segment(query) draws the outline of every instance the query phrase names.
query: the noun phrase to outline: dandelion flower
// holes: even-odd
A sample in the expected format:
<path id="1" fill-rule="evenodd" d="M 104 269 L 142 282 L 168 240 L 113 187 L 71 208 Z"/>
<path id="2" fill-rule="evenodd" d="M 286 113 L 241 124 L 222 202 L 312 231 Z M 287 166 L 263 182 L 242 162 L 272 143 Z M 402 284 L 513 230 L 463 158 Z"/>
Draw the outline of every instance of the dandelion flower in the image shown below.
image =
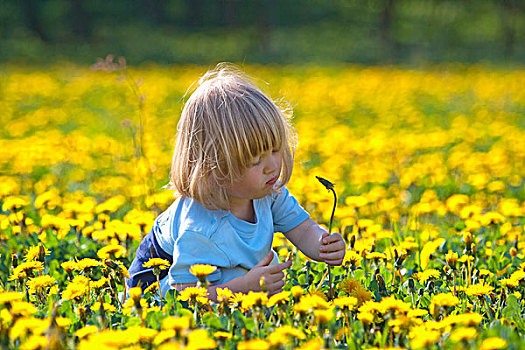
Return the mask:
<path id="1" fill-rule="evenodd" d="M 238 343 L 237 348 L 239 350 L 266 350 L 270 349 L 270 344 L 266 340 L 260 339 L 252 339 L 250 340 L 242 341 Z"/>
<path id="2" fill-rule="evenodd" d="M 466 327 L 464 328 L 460 328 L 455 330 L 451 333 L 449 337 L 452 341 L 456 342 L 463 341 L 467 341 L 476 338 L 478 334 L 476 329 L 471 327 Z"/>
<path id="3" fill-rule="evenodd" d="M 29 302 L 21 301 L 15 301 L 13 302 L 12 302 L 10 311 L 12 315 L 25 316 L 29 316 L 34 314 L 38 311 L 36 306 Z"/>
<path id="4" fill-rule="evenodd" d="M 233 335 L 231 333 L 222 331 L 217 331 L 213 333 L 213 337 L 217 338 L 218 339 L 231 339 Z M 271 335 L 270 336 L 271 338 Z"/>
<path id="5" fill-rule="evenodd" d="M 474 284 L 469 286 L 465 291 L 466 294 L 470 296 L 480 296 L 487 295 L 491 294 L 494 289 L 495 288 L 491 286 L 484 283 L 479 283 L 481 284 Z"/>
<path id="6" fill-rule="evenodd" d="M 29 292 L 33 294 L 39 292 L 43 292 L 45 289 L 50 287 L 56 284 L 56 279 L 51 276 L 47 275 L 41 275 L 43 276 L 38 276 L 30 279 L 27 283 L 28 289 L 29 287 Z"/>
<path id="7" fill-rule="evenodd" d="M 188 334 L 188 349 L 216 349 L 217 345 L 216 341 L 210 337 L 208 331 L 204 329 L 197 329 L 192 331 L 192 332 Z"/>
<path id="8" fill-rule="evenodd" d="M 349 296 L 345 296 L 343 297 L 339 297 L 334 300 L 334 305 L 338 306 L 343 309 L 344 308 L 351 309 L 358 305 L 358 299 L 355 297 Z"/>
<path id="9" fill-rule="evenodd" d="M 303 331 L 288 325 L 284 325 L 275 329 L 270 334 L 268 338 L 269 343 L 273 346 L 288 346 L 292 345 L 291 339 L 304 340 L 306 337 Z"/>
<path id="10" fill-rule="evenodd" d="M 116 244 L 110 244 L 98 250 L 97 255 L 100 259 L 108 259 L 117 258 L 117 259 L 125 255 L 126 253 L 126 249 L 120 245 Z"/>
<path id="11" fill-rule="evenodd" d="M 166 317 L 162 322 L 162 329 L 166 330 L 168 329 L 172 329 L 179 332 L 190 328 L 191 324 L 191 320 L 190 317 Z"/>
<path id="12" fill-rule="evenodd" d="M 197 301 L 201 303 L 205 303 L 208 301 L 207 296 L 208 298 L 208 293 L 206 289 L 201 287 L 187 287 L 181 291 L 180 294 L 180 300 L 185 301 L 190 301 L 192 302 Z"/>
<path id="13" fill-rule="evenodd" d="M 317 322 L 321 324 L 325 324 L 331 321 L 334 317 L 334 315 L 333 308 L 330 308 L 326 309 L 317 309 L 313 311 L 314 317 L 314 318 Z"/>
<path id="14" fill-rule="evenodd" d="M 159 268 L 161 271 L 170 267 L 170 265 L 169 261 L 164 259 L 158 258 L 150 258 L 148 261 L 143 264 L 143 267 L 150 268 Z"/>
<path id="15" fill-rule="evenodd" d="M 77 269 L 84 271 L 86 271 L 92 268 L 97 267 L 102 265 L 103 264 L 99 261 L 91 258 L 86 258 L 76 261 Z"/>
<path id="16" fill-rule="evenodd" d="M 442 238 L 438 238 L 438 239 L 431 241 L 430 241 L 426 243 L 421 251 L 420 256 L 420 263 L 421 269 L 425 270 L 427 268 L 430 258 L 431 254 L 433 254 L 445 241 L 446 240 Z"/>
<path id="17" fill-rule="evenodd" d="M 22 300 L 24 297 L 25 296 L 21 293 L 17 292 L 13 292 L 9 291 L 10 292 L 4 292 L 0 293 L 0 305 L 2 304 L 13 303 L 11 302 Z"/>
<path id="18" fill-rule="evenodd" d="M 282 291 L 282 292 L 272 295 L 268 300 L 267 306 L 270 307 L 280 304 L 284 304 L 288 301 L 289 301 L 291 296 L 291 292 L 289 291 Z"/>
<path id="19" fill-rule="evenodd" d="M 200 279 L 205 277 L 216 271 L 217 267 L 215 266 L 204 264 L 195 264 L 190 267 L 189 272 L 195 276 Z"/>
<path id="20" fill-rule="evenodd" d="M 94 325 L 90 325 L 86 326 L 77 330 L 74 334 L 80 339 L 84 338 L 89 335 L 98 332 L 98 328 Z"/>
<path id="21" fill-rule="evenodd" d="M 417 273 L 417 275 L 415 276 L 421 283 L 425 283 L 430 279 L 436 279 L 441 277 L 441 273 L 438 270 L 434 269 L 430 269 Z"/>
<path id="22" fill-rule="evenodd" d="M 43 270 L 44 268 L 43 263 L 38 261 L 26 261 L 28 262 L 24 262 L 13 269 L 13 271 L 9 278 L 9 280 L 18 280 L 33 276 L 33 274 L 34 270 L 39 271 Z"/>
<path id="23" fill-rule="evenodd" d="M 495 350 L 507 348 L 508 344 L 506 340 L 499 337 L 491 337 L 484 340 L 483 341 L 480 347 L 481 350 Z"/>
<path id="24" fill-rule="evenodd" d="M 41 248 L 41 244 L 36 246 L 32 246 L 28 248 L 24 257 L 25 262 L 26 261 L 31 261 L 38 260 L 40 253 Z M 43 249 L 44 255 L 50 255 L 50 251 L 44 247 L 42 245 Z"/>
<path id="25" fill-rule="evenodd" d="M 260 307 L 266 305 L 268 301 L 268 297 L 266 293 L 262 292 L 255 292 L 251 291 L 246 295 L 244 297 L 242 303 L 242 308 L 245 310 L 250 309 L 254 307 Z"/>
<path id="26" fill-rule="evenodd" d="M 387 258 L 386 254 L 378 252 L 371 252 L 366 255 L 366 258 L 372 260 L 383 260 Z"/>
<path id="27" fill-rule="evenodd" d="M 230 289 L 226 288 L 217 288 L 216 291 L 217 297 L 217 301 L 220 303 L 228 303 L 233 296 L 233 292 Z"/>

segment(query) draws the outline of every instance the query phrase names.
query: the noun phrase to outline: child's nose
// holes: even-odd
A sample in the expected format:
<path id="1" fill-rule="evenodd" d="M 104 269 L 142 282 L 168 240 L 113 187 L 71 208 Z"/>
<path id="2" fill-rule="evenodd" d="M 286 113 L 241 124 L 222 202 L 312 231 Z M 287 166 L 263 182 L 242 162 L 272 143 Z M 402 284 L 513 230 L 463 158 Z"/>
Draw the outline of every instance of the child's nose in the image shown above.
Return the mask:
<path id="1" fill-rule="evenodd" d="M 268 161 L 266 163 L 265 172 L 266 174 L 270 174 L 275 172 L 280 169 L 280 157 L 281 157 L 279 153 L 275 153 L 277 154 L 272 154 L 268 157 Z"/>

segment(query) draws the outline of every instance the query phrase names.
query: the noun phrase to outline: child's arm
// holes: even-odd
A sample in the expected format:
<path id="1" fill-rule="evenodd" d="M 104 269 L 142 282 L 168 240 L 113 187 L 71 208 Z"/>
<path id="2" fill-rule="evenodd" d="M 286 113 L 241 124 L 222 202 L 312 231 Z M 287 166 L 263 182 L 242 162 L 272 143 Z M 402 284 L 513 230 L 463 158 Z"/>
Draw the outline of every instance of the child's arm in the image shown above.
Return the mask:
<path id="1" fill-rule="evenodd" d="M 291 266 L 291 261 L 273 265 L 270 264 L 273 258 L 273 252 L 270 251 L 262 260 L 243 276 L 240 276 L 222 284 L 209 286 L 207 289 L 209 295 L 208 298 L 213 301 L 217 302 L 217 288 L 228 288 L 234 293 L 238 292 L 247 293 L 250 291 L 261 291 L 260 281 L 263 276 L 264 278 L 264 284 L 268 294 L 274 294 L 280 292 L 285 283 L 283 270 Z M 184 284 L 176 284 L 171 286 L 180 291 L 188 287 L 197 285 L 194 283 L 188 283 Z"/>
<path id="2" fill-rule="evenodd" d="M 343 238 L 337 233 L 333 233 L 329 236 L 327 231 L 312 220 L 313 219 L 308 218 L 293 229 L 284 234 L 293 244 L 307 256 L 314 260 L 324 262 L 330 265 L 341 265 L 345 255 L 345 244 Z"/>

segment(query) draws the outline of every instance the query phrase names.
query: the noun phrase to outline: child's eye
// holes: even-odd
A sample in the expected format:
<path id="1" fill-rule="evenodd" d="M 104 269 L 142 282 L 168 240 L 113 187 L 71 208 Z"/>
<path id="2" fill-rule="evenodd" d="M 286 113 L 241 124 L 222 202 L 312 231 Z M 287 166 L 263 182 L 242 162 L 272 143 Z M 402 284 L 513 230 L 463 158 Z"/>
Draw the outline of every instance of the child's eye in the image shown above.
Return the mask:
<path id="1" fill-rule="evenodd" d="M 260 158 L 256 159 L 256 160 L 252 162 L 251 166 L 254 167 L 260 164 L 261 163 L 261 159 Z"/>
<path id="2" fill-rule="evenodd" d="M 277 153 L 281 150 L 279 149 L 276 149 L 272 150 L 272 153 Z"/>

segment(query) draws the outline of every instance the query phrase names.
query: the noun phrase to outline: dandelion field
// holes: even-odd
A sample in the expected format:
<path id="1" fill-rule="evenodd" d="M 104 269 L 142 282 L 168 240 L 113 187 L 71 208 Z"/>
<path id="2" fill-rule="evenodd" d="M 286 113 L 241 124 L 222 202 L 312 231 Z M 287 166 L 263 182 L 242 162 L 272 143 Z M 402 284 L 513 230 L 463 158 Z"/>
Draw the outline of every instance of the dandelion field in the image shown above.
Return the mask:
<path id="1" fill-rule="evenodd" d="M 194 66 L 124 68 L 124 62 L 107 61 L 97 63 L 97 70 L 66 64 L 46 68 L 3 66 L 0 77 L 0 251 L 0 347 L 27 349 L 61 348 L 236 349 L 357 349 L 380 348 L 435 349 L 447 348 L 516 349 L 525 348 L 525 89 L 525 71 L 479 66 L 448 65 L 413 71 L 399 67 L 290 67 L 246 66 L 247 72 L 263 81 L 260 86 L 275 98 L 283 97 L 294 110 L 294 122 L 299 138 L 294 174 L 288 187 L 315 220 L 328 226 L 333 198 L 314 176 L 322 176 L 335 184 L 338 200 L 332 231 L 342 233 L 348 248 L 343 266 L 331 268 L 335 293 L 330 301 L 326 265 L 309 260 L 286 241 L 283 235 L 276 232 L 272 246 L 282 259 L 293 259 L 283 292 L 272 296 L 261 293 L 239 295 L 220 290 L 218 303 L 210 303 L 201 287 L 169 292 L 160 302 L 156 289 L 125 291 L 124 280 L 135 250 L 157 216 L 174 200 L 172 192 L 161 188 L 167 184 L 177 120 L 186 90 L 207 68 Z"/>

